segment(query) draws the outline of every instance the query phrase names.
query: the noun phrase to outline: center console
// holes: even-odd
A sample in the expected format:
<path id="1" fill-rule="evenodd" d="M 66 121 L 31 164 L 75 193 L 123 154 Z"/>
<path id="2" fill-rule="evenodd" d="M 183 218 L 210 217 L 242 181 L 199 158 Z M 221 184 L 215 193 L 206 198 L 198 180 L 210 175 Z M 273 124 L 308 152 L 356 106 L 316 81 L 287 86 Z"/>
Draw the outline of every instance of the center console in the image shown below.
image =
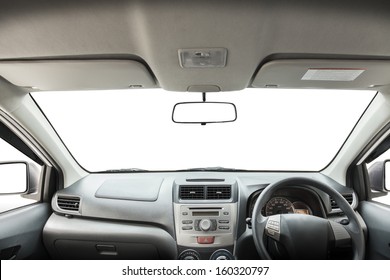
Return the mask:
<path id="1" fill-rule="evenodd" d="M 237 211 L 237 186 L 235 182 L 208 181 L 205 178 L 204 181 L 195 183 L 186 181 L 176 181 L 174 188 L 174 208 L 176 236 L 179 253 L 179 259 L 234 259 L 234 245 L 236 237 Z"/>

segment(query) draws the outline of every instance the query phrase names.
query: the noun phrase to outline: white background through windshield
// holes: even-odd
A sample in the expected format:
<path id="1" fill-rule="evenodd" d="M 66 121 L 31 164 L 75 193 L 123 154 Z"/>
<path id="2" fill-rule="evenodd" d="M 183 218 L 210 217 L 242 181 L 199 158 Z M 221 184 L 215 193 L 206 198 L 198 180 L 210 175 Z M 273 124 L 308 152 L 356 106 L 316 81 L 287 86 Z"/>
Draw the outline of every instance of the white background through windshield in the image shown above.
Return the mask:
<path id="1" fill-rule="evenodd" d="M 36 92 L 33 96 L 79 164 L 89 171 L 101 171 L 109 169 L 134 168 L 153 170 L 173 170 L 200 167 L 220 167 L 255 170 L 295 170 L 318 171 L 325 167 L 333 158 L 374 96 L 375 92 L 357 91 L 255 89 L 248 89 L 238 92 L 207 93 L 207 101 L 234 102 L 237 108 L 237 119 L 234 123 L 210 124 L 205 126 L 190 124 L 177 124 L 171 121 L 172 108 L 176 102 L 201 101 L 201 93 L 189 93 L 167 92 L 160 89 L 118 90 L 116 91 L 53 92 Z"/>

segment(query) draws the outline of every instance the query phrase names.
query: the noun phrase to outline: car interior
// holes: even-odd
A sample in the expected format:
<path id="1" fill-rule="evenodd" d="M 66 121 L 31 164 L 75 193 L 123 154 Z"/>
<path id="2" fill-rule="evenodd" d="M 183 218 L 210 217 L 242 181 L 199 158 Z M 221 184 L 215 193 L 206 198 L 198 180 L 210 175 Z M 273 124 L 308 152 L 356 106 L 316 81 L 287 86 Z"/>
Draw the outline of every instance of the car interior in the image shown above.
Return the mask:
<path id="1" fill-rule="evenodd" d="M 390 62 L 390 2 L 377 0 L 366 1 L 260 0 L 235 1 L 203 0 L 194 1 L 172 0 L 84 0 L 52 1 L 1 0 L 0 16 L 0 259 L 65 260 L 360 260 L 390 259 L 390 175 Z"/>

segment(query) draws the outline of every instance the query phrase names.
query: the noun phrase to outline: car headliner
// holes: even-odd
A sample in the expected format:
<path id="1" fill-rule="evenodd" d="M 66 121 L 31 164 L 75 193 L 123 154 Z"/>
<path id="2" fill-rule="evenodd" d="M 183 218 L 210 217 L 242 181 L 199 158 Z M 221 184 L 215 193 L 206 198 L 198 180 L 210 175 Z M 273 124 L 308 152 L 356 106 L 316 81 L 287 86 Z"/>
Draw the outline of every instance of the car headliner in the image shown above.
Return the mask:
<path id="1" fill-rule="evenodd" d="M 43 59 L 85 59 L 89 58 L 110 59 L 135 59 L 141 61 L 150 68 L 159 86 L 167 90 L 186 91 L 190 85 L 218 85 L 223 91 L 236 90 L 251 86 L 254 76 L 261 65 L 269 61 L 282 58 L 347 59 L 375 59 L 388 58 L 390 54 L 390 20 L 388 14 L 390 4 L 386 1 L 316 1 L 310 0 L 242 1 L 226 0 L 222 1 L 204 0 L 193 1 L 165 0 L 130 1 L 126 0 L 108 1 L 97 0 L 45 1 L 11 0 L 13 1 L 1 1 L 0 22 L 0 60 Z M 212 69 L 184 69 L 180 67 L 178 59 L 178 48 L 211 48 L 222 47 L 228 50 L 227 67 Z"/>

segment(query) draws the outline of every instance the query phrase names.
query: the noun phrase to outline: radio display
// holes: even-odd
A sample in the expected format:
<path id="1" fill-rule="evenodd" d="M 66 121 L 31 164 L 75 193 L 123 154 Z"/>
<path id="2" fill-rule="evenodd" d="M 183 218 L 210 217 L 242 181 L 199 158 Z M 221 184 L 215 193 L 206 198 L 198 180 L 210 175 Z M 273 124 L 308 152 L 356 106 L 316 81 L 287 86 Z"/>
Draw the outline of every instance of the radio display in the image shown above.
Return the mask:
<path id="1" fill-rule="evenodd" d="M 219 211 L 193 211 L 192 214 L 192 216 L 219 216 Z"/>

